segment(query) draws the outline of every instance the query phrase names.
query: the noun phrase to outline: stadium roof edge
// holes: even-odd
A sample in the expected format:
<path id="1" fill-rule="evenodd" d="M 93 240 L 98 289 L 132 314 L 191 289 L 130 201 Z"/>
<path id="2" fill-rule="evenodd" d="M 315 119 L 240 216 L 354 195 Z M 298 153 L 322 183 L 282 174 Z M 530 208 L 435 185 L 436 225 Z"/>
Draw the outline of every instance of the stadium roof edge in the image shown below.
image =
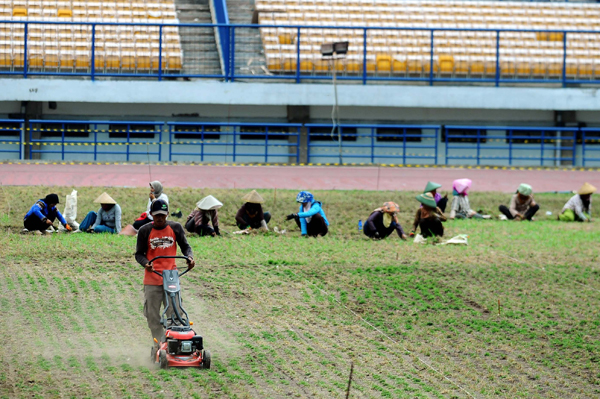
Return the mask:
<path id="1" fill-rule="evenodd" d="M 331 106 L 334 100 L 332 85 L 318 84 L 252 83 L 237 82 L 233 83 L 203 80 L 191 82 L 115 81 L 90 81 L 47 79 L 0 79 L 0 101 L 43 101 L 99 103 L 186 104 L 239 105 L 286 105 Z M 479 87 L 463 86 L 357 85 L 338 85 L 339 106 L 418 108 L 548 110 L 600 111 L 600 96 L 597 88 Z"/>

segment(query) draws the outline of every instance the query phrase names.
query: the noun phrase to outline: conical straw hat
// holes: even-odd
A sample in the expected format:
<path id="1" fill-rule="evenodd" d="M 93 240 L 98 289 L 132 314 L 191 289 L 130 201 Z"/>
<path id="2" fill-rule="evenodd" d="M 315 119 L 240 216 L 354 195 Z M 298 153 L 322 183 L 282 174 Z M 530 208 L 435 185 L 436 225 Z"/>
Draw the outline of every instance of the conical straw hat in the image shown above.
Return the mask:
<path id="1" fill-rule="evenodd" d="M 214 197 L 212 195 L 208 195 L 208 196 L 199 201 L 196 205 L 199 209 L 204 210 L 210 210 L 217 209 L 221 208 L 224 205 Z"/>
<path id="2" fill-rule="evenodd" d="M 583 185 L 578 191 L 577 193 L 580 195 L 585 195 L 594 193 L 597 189 L 592 185 L 591 184 L 586 182 Z"/>
<path id="3" fill-rule="evenodd" d="M 425 189 L 423 193 L 431 192 L 432 191 L 438 188 L 442 187 L 442 185 L 441 184 L 429 181 L 427 184 Z"/>
<path id="4" fill-rule="evenodd" d="M 246 203 L 251 203 L 260 204 L 265 202 L 265 201 L 260 194 L 258 194 L 256 190 L 253 190 L 249 193 L 248 193 L 242 197 L 242 200 Z"/>
<path id="5" fill-rule="evenodd" d="M 94 200 L 94 203 L 107 204 L 117 204 L 117 202 L 105 192 L 98 197 Z"/>
<path id="6" fill-rule="evenodd" d="M 428 193 L 419 194 L 416 198 L 417 200 L 423 204 L 432 208 L 436 208 L 437 205 L 433 196 L 430 192 L 426 192 Z"/>

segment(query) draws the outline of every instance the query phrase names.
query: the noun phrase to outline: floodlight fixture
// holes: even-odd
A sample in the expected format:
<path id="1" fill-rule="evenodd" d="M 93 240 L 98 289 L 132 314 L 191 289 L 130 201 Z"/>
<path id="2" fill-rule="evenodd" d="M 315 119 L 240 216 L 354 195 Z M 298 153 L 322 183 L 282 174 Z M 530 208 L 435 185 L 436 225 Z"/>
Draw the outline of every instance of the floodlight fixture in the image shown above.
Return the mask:
<path id="1" fill-rule="evenodd" d="M 343 42 L 325 43 L 321 45 L 321 53 L 323 57 L 333 57 L 341 55 L 346 55 L 348 51 L 349 43 L 348 41 Z"/>

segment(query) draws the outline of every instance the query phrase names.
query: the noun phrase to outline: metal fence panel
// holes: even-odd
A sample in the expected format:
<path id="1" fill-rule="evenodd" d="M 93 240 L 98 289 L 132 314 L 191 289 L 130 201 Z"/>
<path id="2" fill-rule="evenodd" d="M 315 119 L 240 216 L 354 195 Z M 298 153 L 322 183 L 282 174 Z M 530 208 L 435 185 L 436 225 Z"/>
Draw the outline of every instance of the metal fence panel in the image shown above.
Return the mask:
<path id="1" fill-rule="evenodd" d="M 56 159 L 65 160 L 65 154 L 72 160 L 99 161 L 115 159 L 114 155 L 118 160 L 143 162 L 162 161 L 162 126 L 165 122 L 111 121 L 63 120 L 30 120 L 28 126 L 29 159 L 33 159 L 33 154 L 38 154 L 43 159 Z"/>
<path id="2" fill-rule="evenodd" d="M 302 125 L 285 123 L 281 124 L 237 123 L 168 122 L 169 134 L 169 159 L 177 158 L 192 162 L 243 162 L 286 163 L 299 163 L 300 157 L 300 130 Z"/>
<path id="3" fill-rule="evenodd" d="M 20 119 L 0 119 L 0 153 L 5 154 L 6 159 L 14 159 L 18 160 L 22 159 L 23 141 L 23 134 L 24 120 Z"/>
<path id="4" fill-rule="evenodd" d="M 431 125 L 378 125 L 344 124 L 337 126 L 330 124 L 306 124 L 308 132 L 308 162 L 345 163 L 349 160 L 353 163 L 399 163 L 403 164 L 418 163 L 437 164 L 438 144 L 438 132 L 441 126 Z M 431 133 L 423 133 L 424 130 Z"/>
<path id="5" fill-rule="evenodd" d="M 577 128 L 543 127 L 453 126 L 444 126 L 445 156 L 447 164 L 474 164 L 481 165 L 483 160 L 485 165 L 519 165 L 558 166 L 565 165 L 576 166 L 577 142 Z"/>

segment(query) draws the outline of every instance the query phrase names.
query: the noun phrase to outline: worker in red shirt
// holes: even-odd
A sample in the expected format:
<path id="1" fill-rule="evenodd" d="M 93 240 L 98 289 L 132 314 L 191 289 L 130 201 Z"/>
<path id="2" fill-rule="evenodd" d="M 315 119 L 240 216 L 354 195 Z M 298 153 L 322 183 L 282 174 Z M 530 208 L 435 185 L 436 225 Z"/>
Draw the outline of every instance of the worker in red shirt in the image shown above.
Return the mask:
<path id="1" fill-rule="evenodd" d="M 195 266 L 192 250 L 186 239 L 183 228 L 179 223 L 166 220 L 169 213 L 168 205 L 165 201 L 158 199 L 151 204 L 151 214 L 154 222 L 147 224 L 140 228 L 137 237 L 137 243 L 135 257 L 137 262 L 146 268 L 143 282 L 145 299 L 144 306 L 144 313 L 153 338 L 160 342 L 164 339 L 164 328 L 160 322 L 161 312 L 161 303 L 164 307 L 164 292 L 162 278 L 152 271 L 172 270 L 176 268 L 175 259 L 158 259 L 151 263 L 148 261 L 158 256 L 177 256 L 177 244 L 187 259 L 187 264 L 190 269 Z M 173 306 L 167 316 L 170 317 L 173 312 Z"/>

